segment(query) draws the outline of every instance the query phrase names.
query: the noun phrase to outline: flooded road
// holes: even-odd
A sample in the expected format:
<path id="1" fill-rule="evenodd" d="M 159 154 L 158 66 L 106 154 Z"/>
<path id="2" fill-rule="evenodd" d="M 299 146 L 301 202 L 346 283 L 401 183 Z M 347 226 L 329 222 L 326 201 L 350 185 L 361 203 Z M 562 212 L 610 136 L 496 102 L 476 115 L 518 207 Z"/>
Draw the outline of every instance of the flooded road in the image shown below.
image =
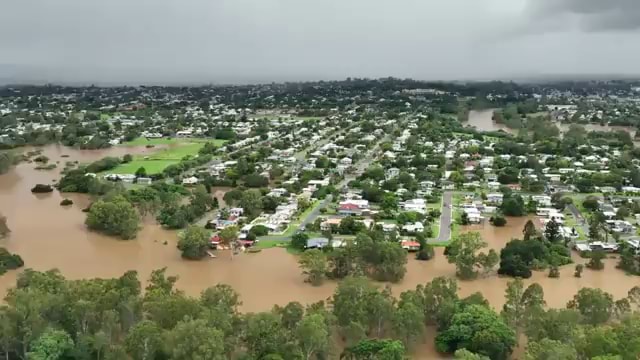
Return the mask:
<path id="1" fill-rule="evenodd" d="M 146 280 L 152 270 L 167 266 L 169 274 L 179 276 L 177 286 L 191 295 L 198 295 L 203 289 L 218 283 L 230 284 L 241 296 L 243 311 L 261 311 L 296 300 L 304 304 L 327 299 L 333 294 L 336 284 L 330 281 L 317 288 L 306 283 L 298 267 L 297 258 L 278 248 L 266 250 L 255 254 L 243 254 L 230 259 L 225 253 L 215 259 L 196 261 L 183 261 L 176 248 L 177 233 L 163 229 L 152 221 L 148 221 L 135 240 L 123 241 L 86 231 L 84 224 L 85 215 L 81 210 L 91 201 L 86 195 L 50 193 L 36 196 L 29 191 L 35 183 L 49 183 L 59 177 L 59 170 L 45 171 L 34 170 L 35 164 L 22 163 L 0 177 L 0 212 L 7 216 L 9 228 L 13 231 L 8 238 L 0 240 L 0 245 L 22 256 L 27 267 L 42 271 L 57 268 L 68 278 L 117 277 L 129 270 L 138 270 L 141 280 Z M 638 278 L 630 277 L 615 268 L 616 260 L 607 258 L 605 271 L 591 271 L 586 268 L 581 279 L 573 277 L 574 265 L 562 267 L 560 279 L 549 279 L 546 272 L 535 272 L 532 278 L 525 280 L 525 284 L 536 282 L 543 286 L 548 306 L 563 307 L 581 287 L 597 287 L 611 293 L 616 299 L 626 296 L 627 291 L 638 283 Z M 428 282 L 438 276 L 455 277 L 455 267 L 444 258 L 443 248 L 437 248 L 435 259 L 425 262 L 414 260 L 411 254 L 407 266 L 407 273 L 402 282 L 391 286 L 395 295 Z M 459 281 L 460 295 L 465 296 L 480 291 L 498 311 L 502 308 L 507 281 L 511 280 L 492 274 L 473 281 Z M 468 227 L 462 231 L 479 231 L 490 247 L 499 250 L 512 238 L 520 238 L 522 229 L 528 218 L 508 218 L 507 227 L 497 228 L 487 224 Z M 79 151 L 56 147 L 46 147 L 44 153 L 52 162 L 69 160 L 90 161 L 109 155 L 122 155 L 133 150 L 118 148 L 101 151 Z M 17 271 L 11 271 L 0 277 L 0 296 L 4 296 L 6 289 L 14 286 Z M 427 341 L 424 346 L 419 346 L 417 358 L 435 358 L 431 341 Z M 74 199 L 74 205 L 65 208 L 58 205 L 63 198 Z M 216 189 L 216 197 L 224 193 L 224 189 Z M 575 261 L 582 264 L 586 261 L 577 257 Z M 61 158 L 62 154 L 70 154 L 71 158 Z M 135 149 L 143 153 L 147 149 Z"/>
<path id="2" fill-rule="evenodd" d="M 233 187 L 215 186 L 210 188 L 211 194 L 218 200 L 219 208 L 223 208 L 227 206 L 226 202 L 224 200 L 224 195 L 229 191 L 233 190 Z"/>

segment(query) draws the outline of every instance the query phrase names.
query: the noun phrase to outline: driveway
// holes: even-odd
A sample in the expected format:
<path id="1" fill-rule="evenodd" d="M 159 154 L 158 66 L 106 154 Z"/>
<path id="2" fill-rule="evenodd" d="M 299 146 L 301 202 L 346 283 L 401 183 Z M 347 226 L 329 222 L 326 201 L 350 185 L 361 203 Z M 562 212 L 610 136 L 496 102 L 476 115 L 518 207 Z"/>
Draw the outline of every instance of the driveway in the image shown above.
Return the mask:
<path id="1" fill-rule="evenodd" d="M 450 240 L 451 234 L 452 212 L 452 191 L 447 191 L 443 193 L 442 210 L 441 208 L 440 227 L 438 237 L 433 241 L 438 242 L 445 242 Z"/>

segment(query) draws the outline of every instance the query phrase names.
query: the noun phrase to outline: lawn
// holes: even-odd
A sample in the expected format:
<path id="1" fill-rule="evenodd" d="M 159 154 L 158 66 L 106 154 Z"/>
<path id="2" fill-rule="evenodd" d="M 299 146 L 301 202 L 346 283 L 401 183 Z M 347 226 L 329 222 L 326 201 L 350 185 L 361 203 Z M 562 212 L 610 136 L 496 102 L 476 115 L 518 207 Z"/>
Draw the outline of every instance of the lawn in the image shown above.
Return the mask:
<path id="1" fill-rule="evenodd" d="M 152 145 L 175 145 L 168 148 L 161 149 L 149 155 L 136 155 L 131 162 L 122 164 L 109 172 L 113 173 L 126 174 L 134 174 L 140 167 L 144 167 L 148 174 L 154 174 L 162 172 L 167 167 L 177 163 L 186 156 L 195 156 L 204 145 L 206 141 L 189 139 L 151 139 L 148 141 L 143 138 L 138 138 L 121 146 L 139 146 L 143 144 Z"/>
<path id="2" fill-rule="evenodd" d="M 285 248 L 289 253 L 294 254 L 298 254 L 302 251 L 291 246 L 291 242 L 287 241 L 277 240 L 259 240 L 252 248 L 261 249 L 268 249 L 278 247 Z"/>
<path id="3" fill-rule="evenodd" d="M 121 146 L 134 146 L 157 145 L 168 145 L 182 143 L 202 143 L 211 142 L 218 146 L 222 146 L 228 141 L 226 140 L 207 138 L 167 138 L 169 137 L 161 138 L 151 138 L 140 137 L 125 143 L 121 144 Z"/>
<path id="4" fill-rule="evenodd" d="M 438 217 L 431 225 L 431 227 L 433 238 L 437 238 L 439 237 L 440 229 L 440 220 Z"/>

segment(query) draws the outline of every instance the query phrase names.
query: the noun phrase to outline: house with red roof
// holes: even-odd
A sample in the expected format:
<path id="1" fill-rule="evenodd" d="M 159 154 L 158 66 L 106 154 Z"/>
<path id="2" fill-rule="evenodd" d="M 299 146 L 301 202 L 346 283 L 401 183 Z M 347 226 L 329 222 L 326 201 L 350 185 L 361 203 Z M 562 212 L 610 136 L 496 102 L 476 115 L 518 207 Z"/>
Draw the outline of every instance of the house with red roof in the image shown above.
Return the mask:
<path id="1" fill-rule="evenodd" d="M 339 208 L 338 209 L 338 214 L 348 216 L 358 216 L 362 214 L 363 210 L 358 205 L 350 203 L 344 203 L 346 204 L 341 204 Z"/>

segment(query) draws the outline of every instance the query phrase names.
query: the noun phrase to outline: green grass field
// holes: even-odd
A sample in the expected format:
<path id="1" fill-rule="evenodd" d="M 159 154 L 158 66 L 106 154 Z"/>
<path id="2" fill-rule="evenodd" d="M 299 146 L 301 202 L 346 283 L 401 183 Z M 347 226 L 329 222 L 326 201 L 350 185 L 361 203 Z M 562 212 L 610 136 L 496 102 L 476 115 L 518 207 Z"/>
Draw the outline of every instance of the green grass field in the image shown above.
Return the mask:
<path id="1" fill-rule="evenodd" d="M 294 254 L 298 254 L 302 252 L 297 249 L 292 247 L 290 241 L 272 240 L 261 240 L 256 243 L 253 247 L 257 249 L 268 249 L 278 247 L 285 248 L 289 253 Z"/>
<path id="2" fill-rule="evenodd" d="M 131 162 L 120 165 L 114 169 L 110 170 L 111 173 L 126 174 L 134 174 L 140 167 L 144 167 L 148 174 L 154 174 L 162 172 L 167 167 L 177 163 L 186 156 L 195 156 L 208 140 L 220 146 L 227 141 L 214 139 L 167 139 L 169 138 L 153 139 L 138 138 L 119 146 L 134 146 L 157 145 L 171 145 L 169 148 L 161 149 L 154 153 L 149 155 L 136 155 Z"/>
<path id="3" fill-rule="evenodd" d="M 218 146 L 222 146 L 228 141 L 226 140 L 206 138 L 151 138 L 139 137 L 131 141 L 121 144 L 121 146 L 135 146 L 158 145 L 167 145 L 183 143 L 202 143 L 211 142 Z"/>

